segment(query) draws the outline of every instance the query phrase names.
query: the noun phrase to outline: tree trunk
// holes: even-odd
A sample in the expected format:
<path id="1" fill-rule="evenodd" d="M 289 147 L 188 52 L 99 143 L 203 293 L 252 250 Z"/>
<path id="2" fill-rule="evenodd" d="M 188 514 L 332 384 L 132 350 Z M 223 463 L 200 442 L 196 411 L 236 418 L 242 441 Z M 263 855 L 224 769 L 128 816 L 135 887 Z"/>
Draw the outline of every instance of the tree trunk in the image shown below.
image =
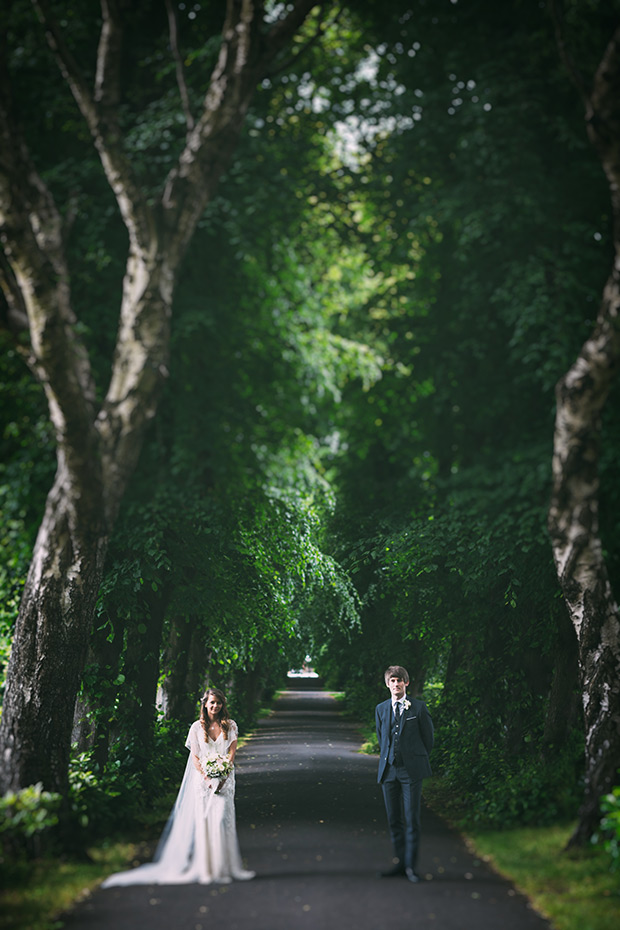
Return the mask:
<path id="1" fill-rule="evenodd" d="M 196 226 L 231 159 L 256 85 L 313 7 L 313 0 L 298 0 L 284 9 L 282 18 L 265 25 L 261 0 L 227 0 L 220 53 L 198 120 L 188 133 L 186 146 L 164 184 L 160 202 L 154 210 L 134 176 L 130 159 L 123 148 L 124 133 L 118 123 L 120 92 L 123 5 L 101 0 L 102 21 L 93 92 L 88 86 L 45 0 L 33 0 L 54 56 L 87 125 L 130 238 L 118 332 L 110 386 L 98 411 L 89 357 L 75 326 L 60 215 L 27 150 L 12 108 L 6 56 L 0 62 L 0 232 L 6 259 L 1 268 L 0 283 L 14 317 L 27 319 L 30 337 L 29 362 L 44 386 L 57 439 L 58 471 L 35 547 L 14 636 L 0 730 L 0 793 L 42 780 L 45 789 L 65 791 L 74 709 L 108 542 L 126 486 L 140 454 L 145 428 L 155 412 L 167 364 L 170 316 L 176 273 Z"/>
<path id="2" fill-rule="evenodd" d="M 243 730 L 254 723 L 257 717 L 263 692 L 263 679 L 264 671 L 259 663 L 254 666 L 244 670 L 238 670 L 235 674 L 229 699 L 231 699 L 236 709 L 235 713 L 237 722 Z"/>
<path id="3" fill-rule="evenodd" d="M 50 494 L 24 591 L 7 674 L 7 684 L 2 713 L 2 777 L 0 793 L 41 781 L 45 788 L 64 791 L 66 784 L 68 760 L 75 701 L 88 644 L 92 615 L 97 595 L 103 555 L 100 532 L 95 525 L 85 538 L 71 532 L 66 506 L 67 491 L 59 474 Z"/>
<path id="4" fill-rule="evenodd" d="M 146 596 L 144 607 L 139 617 L 140 622 L 132 624 L 128 629 L 124 665 L 124 681 L 125 696 L 122 703 L 122 717 L 120 723 L 120 731 L 124 744 L 131 747 L 130 752 L 137 770 L 144 773 L 147 769 L 152 752 L 156 711 L 156 700 L 162 630 L 169 597 L 165 589 L 160 589 L 156 595 Z"/>
<path id="5" fill-rule="evenodd" d="M 585 844 L 600 824 L 600 798 L 617 783 L 620 758 L 620 619 L 608 575 L 599 533 L 598 468 L 602 413 L 620 363 L 620 26 L 607 47 L 588 95 L 566 49 L 556 4 L 556 25 L 560 39 L 559 48 L 583 96 L 589 137 L 596 148 L 610 185 L 614 225 L 615 256 L 593 333 L 585 343 L 575 363 L 558 384 L 553 459 L 553 484 L 548 523 L 557 573 L 578 641 L 585 730 L 585 794 L 577 826 L 569 844 Z"/>
<path id="6" fill-rule="evenodd" d="M 546 759 L 550 762 L 554 758 L 558 747 L 562 746 L 573 728 L 578 725 L 579 715 L 579 683 L 578 646 L 574 629 L 566 612 L 563 607 L 556 620 L 557 635 L 554 653 L 554 670 L 548 700 L 543 733 L 543 751 Z"/>
<path id="7" fill-rule="evenodd" d="M 163 662 L 164 678 L 162 682 L 163 710 L 167 720 L 189 720 L 194 712 L 200 689 L 205 683 L 195 672 L 196 664 L 200 665 L 203 675 L 210 657 L 205 658 L 199 646 L 199 638 L 196 631 L 196 618 L 188 617 L 176 619 L 172 624 Z M 201 659 L 197 662 L 194 654 L 198 649 Z"/>
<path id="8" fill-rule="evenodd" d="M 601 411 L 620 356 L 618 335 L 605 318 L 613 303 L 609 299 L 602 309 L 596 333 L 585 346 L 577 362 L 558 386 L 553 468 L 554 477 L 549 524 L 557 573 L 577 637 L 586 741 L 585 796 L 571 844 L 585 844 L 597 828 L 600 818 L 600 799 L 618 780 L 617 770 L 620 763 L 620 680 L 616 672 L 620 664 L 620 622 L 604 559 L 598 524 L 598 464 Z M 608 283 L 607 294 L 614 290 L 615 317 L 620 307 L 620 293 L 617 281 Z"/>

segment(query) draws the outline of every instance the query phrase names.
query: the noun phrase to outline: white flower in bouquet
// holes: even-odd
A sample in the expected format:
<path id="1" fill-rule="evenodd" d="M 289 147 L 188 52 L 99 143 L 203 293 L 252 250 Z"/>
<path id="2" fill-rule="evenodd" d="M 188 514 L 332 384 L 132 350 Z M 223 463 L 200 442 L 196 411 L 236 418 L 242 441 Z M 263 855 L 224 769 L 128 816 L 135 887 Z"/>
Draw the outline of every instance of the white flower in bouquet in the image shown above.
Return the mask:
<path id="1" fill-rule="evenodd" d="M 218 779 L 224 779 L 232 772 L 233 765 L 229 758 L 217 754 L 202 761 L 202 769 L 205 776 L 209 778 Z"/>

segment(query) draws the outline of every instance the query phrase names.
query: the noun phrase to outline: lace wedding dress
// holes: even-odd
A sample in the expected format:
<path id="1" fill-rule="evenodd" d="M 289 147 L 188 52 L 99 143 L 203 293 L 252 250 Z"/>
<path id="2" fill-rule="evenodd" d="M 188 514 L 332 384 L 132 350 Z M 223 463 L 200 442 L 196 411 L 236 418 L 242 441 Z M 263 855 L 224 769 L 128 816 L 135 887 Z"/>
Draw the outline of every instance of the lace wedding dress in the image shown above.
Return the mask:
<path id="1" fill-rule="evenodd" d="M 232 720 L 227 738 L 222 731 L 216 741 L 206 740 L 200 721 L 192 723 L 186 742 L 190 753 L 177 799 L 156 851 L 153 862 L 109 876 L 103 883 L 102 888 L 132 884 L 229 883 L 232 879 L 249 880 L 256 874 L 243 868 L 237 836 L 234 799 L 235 791 L 235 774 L 233 769 L 219 793 L 214 793 L 219 783 L 217 779 L 208 780 L 194 766 L 194 756 L 203 763 L 218 756 L 225 756 L 238 735 L 237 725 Z"/>

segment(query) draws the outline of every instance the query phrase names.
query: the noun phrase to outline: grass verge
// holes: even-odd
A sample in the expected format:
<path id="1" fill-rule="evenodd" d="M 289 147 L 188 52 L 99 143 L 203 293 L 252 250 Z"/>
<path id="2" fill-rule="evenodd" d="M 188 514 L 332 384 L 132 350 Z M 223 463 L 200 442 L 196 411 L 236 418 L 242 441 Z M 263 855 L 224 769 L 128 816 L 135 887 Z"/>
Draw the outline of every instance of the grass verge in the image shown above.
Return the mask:
<path id="1" fill-rule="evenodd" d="M 518 888 L 527 895 L 539 912 L 549 919 L 556 930 L 616 930 L 620 925 L 620 874 L 611 872 L 609 856 L 599 847 L 566 851 L 566 845 L 575 824 L 540 827 L 522 827 L 500 831 L 468 830 L 466 838 L 478 856 L 490 862 L 498 872 L 513 881 Z"/>
<path id="2" fill-rule="evenodd" d="M 55 930 L 63 926 L 58 915 L 85 897 L 110 873 L 127 867 L 127 862 L 140 853 L 136 844 L 119 842 L 87 850 L 92 861 L 88 862 L 64 861 L 53 858 L 36 860 L 28 863 L 28 876 L 16 883 L 10 888 L 3 888 L 0 892 L 0 929 L 5 930 Z"/>
<path id="3" fill-rule="evenodd" d="M 611 857 L 599 846 L 566 851 L 566 845 L 574 827 L 574 823 L 508 828 L 501 830 L 476 827 L 462 818 L 467 799 L 457 799 L 440 777 L 433 777 L 424 782 L 424 798 L 435 812 L 444 817 L 459 831 L 478 857 L 484 859 L 528 897 L 537 910 L 550 921 L 555 930 L 616 930 L 620 925 L 620 872 L 610 872 Z"/>
<path id="4" fill-rule="evenodd" d="M 609 871 L 609 857 L 600 847 L 566 852 L 565 847 L 574 825 L 568 825 L 506 829 L 502 831 L 468 830 L 464 838 L 476 855 L 489 863 L 528 897 L 539 912 L 549 919 L 555 930 L 616 930 L 620 925 L 620 874 Z M 4 930 L 58 930 L 62 925 L 57 915 L 88 895 L 107 874 L 126 868 L 130 860 L 148 858 L 142 845 L 119 842 L 88 850 L 93 862 L 87 863 L 55 860 L 39 860 L 30 864 L 28 881 L 0 894 L 0 927 Z"/>

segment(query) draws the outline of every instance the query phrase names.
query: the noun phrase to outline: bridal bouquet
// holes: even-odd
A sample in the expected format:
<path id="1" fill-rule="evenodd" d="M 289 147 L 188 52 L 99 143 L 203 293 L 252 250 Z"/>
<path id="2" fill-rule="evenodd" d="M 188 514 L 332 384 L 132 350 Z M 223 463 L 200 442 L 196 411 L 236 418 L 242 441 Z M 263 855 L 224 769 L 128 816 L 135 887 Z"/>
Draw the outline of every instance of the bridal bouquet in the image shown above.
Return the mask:
<path id="1" fill-rule="evenodd" d="M 203 772 L 206 777 L 216 779 L 224 779 L 232 772 L 233 765 L 229 758 L 217 754 L 202 761 L 201 766 Z"/>

